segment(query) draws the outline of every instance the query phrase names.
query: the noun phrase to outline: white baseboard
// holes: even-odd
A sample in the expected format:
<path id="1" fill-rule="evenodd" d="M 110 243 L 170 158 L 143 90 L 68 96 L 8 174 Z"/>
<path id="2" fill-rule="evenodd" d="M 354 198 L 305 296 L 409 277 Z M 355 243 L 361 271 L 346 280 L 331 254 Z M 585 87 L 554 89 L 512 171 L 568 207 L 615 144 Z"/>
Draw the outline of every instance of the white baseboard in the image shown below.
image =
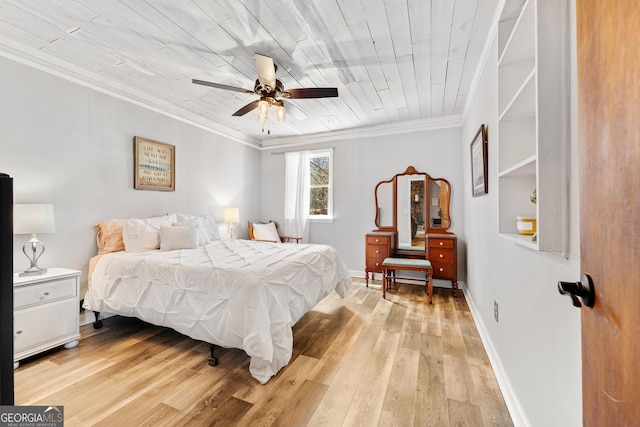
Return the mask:
<path id="1" fill-rule="evenodd" d="M 530 427 L 531 425 L 509 381 L 499 356 L 495 349 L 480 315 L 471 297 L 464 291 L 466 300 L 491 364 L 512 420 L 515 427 Z"/>

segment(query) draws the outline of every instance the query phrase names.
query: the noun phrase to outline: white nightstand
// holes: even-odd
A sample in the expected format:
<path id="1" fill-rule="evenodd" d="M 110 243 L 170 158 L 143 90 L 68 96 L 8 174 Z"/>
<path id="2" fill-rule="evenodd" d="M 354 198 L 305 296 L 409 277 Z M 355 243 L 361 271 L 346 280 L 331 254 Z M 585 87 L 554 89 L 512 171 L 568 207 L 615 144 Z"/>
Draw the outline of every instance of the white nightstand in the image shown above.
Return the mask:
<path id="1" fill-rule="evenodd" d="M 20 360 L 30 356 L 63 344 L 67 348 L 72 348 L 78 345 L 79 333 L 79 279 L 80 271 L 60 268 L 51 268 L 44 274 L 37 276 L 21 277 L 17 274 L 14 275 L 14 369 L 18 366 Z"/>

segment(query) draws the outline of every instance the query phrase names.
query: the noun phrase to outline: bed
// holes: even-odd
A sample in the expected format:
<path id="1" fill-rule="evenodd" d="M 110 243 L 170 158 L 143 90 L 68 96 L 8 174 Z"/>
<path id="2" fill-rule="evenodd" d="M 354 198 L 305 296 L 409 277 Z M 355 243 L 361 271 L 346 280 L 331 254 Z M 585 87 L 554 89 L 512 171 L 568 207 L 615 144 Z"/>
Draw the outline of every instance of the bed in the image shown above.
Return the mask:
<path id="1" fill-rule="evenodd" d="M 131 252 L 119 251 L 101 254 L 94 260 L 89 289 L 84 299 L 84 309 L 138 318 L 155 325 L 169 327 L 196 340 L 201 340 L 213 345 L 243 349 L 250 358 L 249 371 L 263 385 L 283 367 L 287 365 L 291 357 L 293 344 L 292 327 L 300 318 L 333 290 L 343 298 L 352 284 L 350 275 L 334 248 L 325 245 L 305 244 L 288 244 L 242 240 L 213 240 L 196 248 Z"/>

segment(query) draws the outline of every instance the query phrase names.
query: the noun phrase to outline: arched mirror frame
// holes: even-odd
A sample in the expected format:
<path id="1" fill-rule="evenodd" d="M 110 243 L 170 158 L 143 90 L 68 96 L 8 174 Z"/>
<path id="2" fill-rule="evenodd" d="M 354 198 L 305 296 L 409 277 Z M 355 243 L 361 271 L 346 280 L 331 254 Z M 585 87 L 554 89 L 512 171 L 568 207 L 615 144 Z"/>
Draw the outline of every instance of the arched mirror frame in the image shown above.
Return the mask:
<path id="1" fill-rule="evenodd" d="M 451 226 L 450 206 L 451 196 L 451 186 L 447 179 L 441 178 L 432 178 L 429 174 L 417 171 L 413 166 L 409 166 L 404 172 L 395 175 L 391 179 L 380 181 L 376 186 L 374 190 L 376 209 L 375 224 L 379 231 L 393 231 L 397 232 L 398 221 L 397 214 L 398 203 L 397 194 L 397 187 L 398 177 L 409 175 L 425 175 L 426 181 L 424 199 L 424 204 L 425 214 L 428 221 L 425 230 L 426 233 L 432 233 L 451 234 L 448 230 Z M 442 227 L 431 227 L 431 197 L 430 190 L 432 181 L 439 181 L 445 183 L 449 191 L 444 195 L 444 199 L 441 198 L 439 208 L 442 213 Z M 393 216 L 392 225 L 380 225 L 380 214 L 381 210 L 380 201 L 378 196 L 380 186 L 384 184 L 391 184 L 393 189 L 392 194 Z"/>
<path id="2" fill-rule="evenodd" d="M 397 219 L 396 210 L 397 202 L 396 179 L 397 175 L 392 178 L 384 181 L 380 181 L 375 187 L 374 192 L 376 207 L 375 224 L 378 230 L 383 231 L 395 231 L 397 228 Z M 382 210 L 379 195 L 381 186 L 385 184 L 390 184 L 392 191 L 392 221 L 391 225 L 382 225 L 381 222 Z"/>

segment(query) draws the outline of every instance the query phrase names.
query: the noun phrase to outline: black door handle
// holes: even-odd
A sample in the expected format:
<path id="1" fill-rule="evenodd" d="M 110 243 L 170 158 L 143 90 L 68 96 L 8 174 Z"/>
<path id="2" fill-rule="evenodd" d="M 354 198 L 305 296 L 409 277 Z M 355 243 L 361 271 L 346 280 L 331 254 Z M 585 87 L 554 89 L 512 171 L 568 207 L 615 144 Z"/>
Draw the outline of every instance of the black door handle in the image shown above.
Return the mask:
<path id="1" fill-rule="evenodd" d="M 560 294 L 569 296 L 572 300 L 573 305 L 576 307 L 581 307 L 583 303 L 586 307 L 593 307 L 595 300 L 595 293 L 592 279 L 589 274 L 582 274 L 580 282 L 568 282 L 558 281 L 558 290 Z"/>

